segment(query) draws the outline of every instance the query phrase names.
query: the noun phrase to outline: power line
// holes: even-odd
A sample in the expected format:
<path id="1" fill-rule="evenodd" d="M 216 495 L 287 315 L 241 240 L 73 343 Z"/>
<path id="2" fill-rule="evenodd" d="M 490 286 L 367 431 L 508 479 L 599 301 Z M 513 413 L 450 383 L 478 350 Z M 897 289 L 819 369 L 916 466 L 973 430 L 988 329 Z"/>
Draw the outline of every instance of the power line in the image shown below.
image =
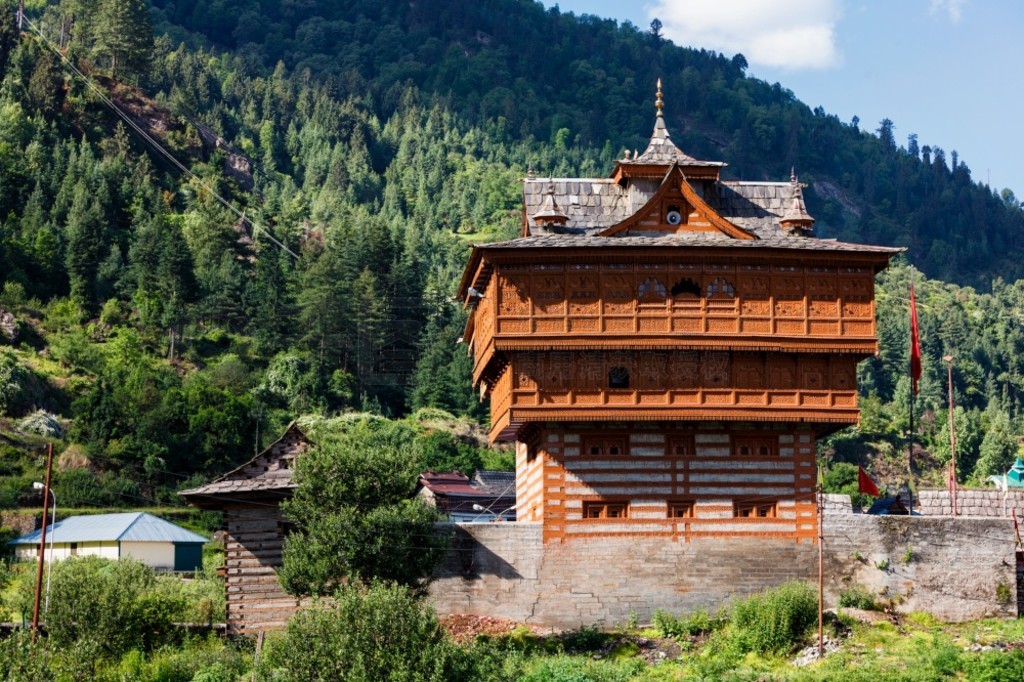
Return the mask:
<path id="1" fill-rule="evenodd" d="M 261 232 L 274 244 L 297 260 L 300 258 L 282 242 L 275 238 L 271 232 L 246 216 L 245 211 L 240 210 L 230 201 L 217 192 L 211 185 L 194 173 L 135 122 L 133 118 L 114 103 L 97 83 L 83 73 L 45 36 L 40 27 L 25 16 L 24 21 L 36 34 L 44 45 L 59 58 L 62 63 L 76 76 L 112 111 L 127 124 L 147 143 L 159 154 L 165 158 L 176 168 L 190 179 L 196 182 L 213 196 L 216 200 L 233 213 L 242 221 L 252 226 L 254 232 Z"/>

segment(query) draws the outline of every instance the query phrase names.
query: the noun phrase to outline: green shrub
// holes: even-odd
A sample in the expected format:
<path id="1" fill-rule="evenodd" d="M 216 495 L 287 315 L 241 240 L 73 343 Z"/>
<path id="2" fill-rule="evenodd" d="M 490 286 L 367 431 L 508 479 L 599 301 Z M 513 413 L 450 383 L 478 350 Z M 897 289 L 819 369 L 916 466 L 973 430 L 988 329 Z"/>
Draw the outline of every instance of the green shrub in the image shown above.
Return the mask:
<path id="1" fill-rule="evenodd" d="M 815 590 L 807 584 L 799 582 L 788 582 L 778 587 L 735 603 L 732 610 L 730 620 L 733 627 L 733 635 L 743 650 L 764 654 L 785 652 L 792 648 L 803 636 L 808 628 L 817 622 L 817 596 Z"/>
<path id="2" fill-rule="evenodd" d="M 1006 652 L 993 651 L 985 652 L 975 657 L 963 657 L 963 669 L 967 678 L 973 682 L 1018 682 L 1024 679 L 1024 650 L 1014 650 Z"/>
<path id="3" fill-rule="evenodd" d="M 858 587 L 852 587 L 841 592 L 839 598 L 839 607 L 853 608 L 865 610 L 877 610 L 878 606 L 875 601 L 874 595 L 862 588 Z"/>
<path id="4" fill-rule="evenodd" d="M 608 637 L 595 626 L 582 626 L 577 629 L 564 633 L 560 638 L 563 645 L 566 650 L 572 652 L 585 652 L 597 650 L 602 647 Z"/>
<path id="5" fill-rule="evenodd" d="M 701 636 L 721 628 L 725 621 L 720 617 L 713 617 L 703 608 L 684 617 L 677 618 L 662 610 L 656 611 L 652 618 L 654 626 L 663 637 L 681 638 Z"/>
<path id="6" fill-rule="evenodd" d="M 258 679 L 276 682 L 307 682 L 343 680 L 382 682 L 404 680 L 441 681 L 473 679 L 471 659 L 448 638 L 430 607 L 416 598 L 404 587 L 376 582 L 367 587 L 351 585 L 338 590 L 331 605 L 322 604 L 299 612 L 290 620 L 284 632 L 269 640 L 258 670 Z"/>
<path id="7" fill-rule="evenodd" d="M 72 557 L 54 564 L 51 580 L 49 606 L 45 619 L 50 642 L 55 646 L 83 643 L 102 655 L 119 656 L 129 650 L 164 642 L 180 612 L 181 601 L 165 599 L 154 592 L 155 582 L 153 571 L 140 562 L 130 559 L 112 561 L 95 557 Z"/>
<path id="8" fill-rule="evenodd" d="M 583 658 L 564 656 L 541 659 L 536 665 L 518 678 L 519 682 L 626 682 L 634 678 L 643 671 L 645 664 L 640 660 L 629 660 L 618 662 L 590 660 Z"/>

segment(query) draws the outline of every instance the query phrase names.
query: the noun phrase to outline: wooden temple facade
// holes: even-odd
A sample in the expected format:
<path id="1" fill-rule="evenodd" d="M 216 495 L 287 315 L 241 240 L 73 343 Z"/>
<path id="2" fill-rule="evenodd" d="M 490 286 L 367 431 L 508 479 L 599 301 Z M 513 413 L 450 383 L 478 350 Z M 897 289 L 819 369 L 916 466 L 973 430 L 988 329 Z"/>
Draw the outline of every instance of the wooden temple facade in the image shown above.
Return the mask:
<path id="1" fill-rule="evenodd" d="M 609 178 L 550 179 L 530 176 L 524 181 L 523 236 L 509 241 L 475 246 L 460 285 L 460 295 L 472 311 L 464 336 L 473 358 L 473 379 L 491 403 L 491 440 L 517 442 L 517 519 L 542 523 L 545 542 L 600 536 L 645 535 L 688 541 L 702 537 L 762 536 L 811 541 L 818 535 L 814 496 L 816 438 L 857 421 L 856 363 L 876 352 L 874 277 L 898 250 L 817 239 L 796 176 L 782 182 L 735 182 L 720 180 L 721 163 L 696 160 L 674 146 L 665 127 L 659 83 L 655 129 L 646 151 L 619 160 Z"/>

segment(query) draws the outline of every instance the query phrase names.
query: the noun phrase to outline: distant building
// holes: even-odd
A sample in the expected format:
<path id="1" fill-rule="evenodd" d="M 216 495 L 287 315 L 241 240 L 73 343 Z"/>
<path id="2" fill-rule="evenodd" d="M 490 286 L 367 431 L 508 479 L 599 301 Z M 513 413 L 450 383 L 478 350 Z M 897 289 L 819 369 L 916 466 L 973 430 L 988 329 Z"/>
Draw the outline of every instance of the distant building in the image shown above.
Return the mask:
<path id="1" fill-rule="evenodd" d="M 51 555 L 50 547 L 52 542 L 52 558 L 59 560 L 74 556 L 96 556 L 112 559 L 127 557 L 136 559 L 157 570 L 178 571 L 194 571 L 202 568 L 202 548 L 207 538 L 150 514 L 142 512 L 73 516 L 58 522 L 47 530 L 45 553 L 48 559 Z M 32 560 L 38 557 L 41 529 L 7 543 L 15 547 L 16 556 L 21 560 Z"/>
<path id="2" fill-rule="evenodd" d="M 456 522 L 492 521 L 497 520 L 516 521 L 515 472 L 489 471 L 478 471 L 472 480 L 460 472 L 438 473 L 428 471 L 420 475 L 417 495 Z"/>
<path id="3" fill-rule="evenodd" d="M 998 488 L 1002 490 L 1015 489 L 1024 489 L 1024 461 L 1018 456 L 1015 462 L 1008 472 L 1001 476 L 990 476 L 987 481 L 992 483 Z"/>

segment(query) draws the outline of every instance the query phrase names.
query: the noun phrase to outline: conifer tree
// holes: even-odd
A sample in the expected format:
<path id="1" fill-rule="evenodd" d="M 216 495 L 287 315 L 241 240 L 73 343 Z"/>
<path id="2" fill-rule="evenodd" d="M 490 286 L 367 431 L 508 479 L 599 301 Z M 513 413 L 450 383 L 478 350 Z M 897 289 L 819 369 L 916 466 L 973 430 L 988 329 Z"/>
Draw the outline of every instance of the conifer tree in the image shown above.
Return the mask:
<path id="1" fill-rule="evenodd" d="M 6 73 L 10 58 L 18 42 L 18 28 L 16 23 L 15 16 L 10 7 L 5 4 L 0 7 L 3 11 L 0 11 L 0 81 L 2 81 Z"/>
<path id="2" fill-rule="evenodd" d="M 153 47 L 153 32 L 149 17 L 149 6 L 147 0 L 100 0 L 97 4 L 97 15 L 93 27 L 93 50 L 96 55 L 109 60 L 112 77 L 116 80 L 119 75 L 139 76 L 148 73 Z"/>

